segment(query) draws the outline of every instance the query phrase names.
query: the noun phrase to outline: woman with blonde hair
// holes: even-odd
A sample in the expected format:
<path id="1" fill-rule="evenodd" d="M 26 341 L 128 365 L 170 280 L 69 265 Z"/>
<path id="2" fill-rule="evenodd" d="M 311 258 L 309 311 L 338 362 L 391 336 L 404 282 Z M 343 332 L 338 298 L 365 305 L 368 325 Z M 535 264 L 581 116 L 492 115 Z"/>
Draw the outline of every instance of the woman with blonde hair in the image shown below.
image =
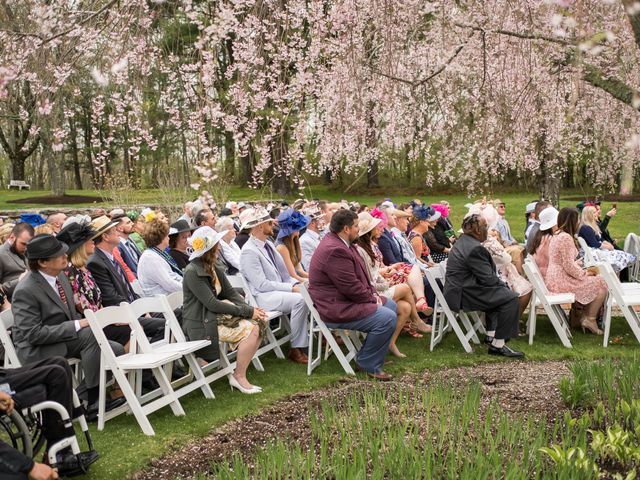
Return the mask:
<path id="1" fill-rule="evenodd" d="M 581 224 L 578 232 L 578 236 L 584 239 L 588 247 L 595 250 L 594 254 L 600 260 L 609 263 L 617 274 L 635 262 L 636 256 L 620 250 L 616 250 L 611 243 L 602 239 L 602 233 L 597 221 L 598 213 L 595 206 L 588 205 L 583 208 L 581 216 Z"/>
<path id="2" fill-rule="evenodd" d="M 0 228 L 0 244 L 4 244 L 10 235 L 12 231 L 15 226 L 15 223 L 4 223 Z"/>

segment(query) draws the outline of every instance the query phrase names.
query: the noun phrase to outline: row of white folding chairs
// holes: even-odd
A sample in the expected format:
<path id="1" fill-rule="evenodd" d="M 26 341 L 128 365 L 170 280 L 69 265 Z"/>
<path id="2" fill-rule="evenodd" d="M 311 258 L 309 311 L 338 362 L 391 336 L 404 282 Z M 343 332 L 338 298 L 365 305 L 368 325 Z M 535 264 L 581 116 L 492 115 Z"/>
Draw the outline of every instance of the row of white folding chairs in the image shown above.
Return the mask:
<path id="1" fill-rule="evenodd" d="M 177 292 L 169 299 L 162 295 L 139 299 L 133 302 L 104 308 L 96 312 L 85 310 L 85 315 L 101 350 L 99 409 L 98 416 L 98 429 L 102 430 L 107 420 L 129 411 L 133 414 L 144 433 L 148 435 L 155 435 L 147 416 L 168 404 L 175 415 L 185 415 L 179 398 L 197 389 L 201 390 L 206 398 L 211 399 L 215 398 L 209 384 L 218 379 L 232 373 L 231 364 L 207 376 L 196 359 L 195 352 L 211 344 L 210 340 L 187 341 L 173 311 L 172 304 L 181 304 L 181 292 Z M 116 357 L 102 329 L 112 324 L 127 324 L 131 329 L 128 353 Z M 138 318 L 150 313 L 159 313 L 164 316 L 166 333 L 164 339 L 154 344 L 149 343 Z M 110 371 L 125 397 L 127 403 L 109 412 L 105 412 L 107 375 Z M 173 385 L 170 380 L 173 363 L 181 359 L 189 366 L 193 380 L 178 386 L 176 381 Z M 157 390 L 142 395 L 142 374 L 143 370 L 150 370 L 159 386 Z"/>

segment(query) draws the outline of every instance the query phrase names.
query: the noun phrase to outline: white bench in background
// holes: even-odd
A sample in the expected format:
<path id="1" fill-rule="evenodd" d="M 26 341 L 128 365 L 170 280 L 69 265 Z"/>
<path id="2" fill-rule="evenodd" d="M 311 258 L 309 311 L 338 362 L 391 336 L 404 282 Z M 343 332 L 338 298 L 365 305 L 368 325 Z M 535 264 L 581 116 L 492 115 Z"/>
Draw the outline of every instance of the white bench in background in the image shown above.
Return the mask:
<path id="1" fill-rule="evenodd" d="M 20 180 L 12 180 L 9 182 L 8 189 L 11 190 L 12 188 L 16 188 L 20 190 L 21 191 L 24 187 L 28 190 L 30 189 L 30 185 L 25 182 L 26 181 Z"/>

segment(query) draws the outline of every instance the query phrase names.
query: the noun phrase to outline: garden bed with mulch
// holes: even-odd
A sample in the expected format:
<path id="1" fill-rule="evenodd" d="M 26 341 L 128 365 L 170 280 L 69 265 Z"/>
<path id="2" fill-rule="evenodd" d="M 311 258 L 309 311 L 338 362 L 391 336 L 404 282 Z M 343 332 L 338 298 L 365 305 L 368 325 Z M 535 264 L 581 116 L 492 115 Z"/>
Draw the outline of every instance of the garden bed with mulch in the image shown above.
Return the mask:
<path id="1" fill-rule="evenodd" d="M 185 447 L 153 461 L 149 467 L 133 477 L 137 480 L 147 480 L 161 478 L 187 478 L 210 470 L 212 464 L 225 461 L 235 453 L 240 453 L 249 460 L 254 453 L 276 439 L 285 437 L 303 450 L 309 448 L 310 430 L 309 412 L 318 412 L 323 401 L 328 401 L 339 406 L 342 401 L 371 387 L 382 388 L 389 392 L 424 389 L 432 385 L 450 386 L 462 389 L 474 380 L 481 386 L 481 403 L 484 410 L 489 404 L 498 405 L 505 413 L 517 415 L 527 414 L 551 421 L 566 408 L 561 398 L 558 386 L 561 378 L 570 376 L 566 362 L 514 362 L 485 364 L 471 367 L 447 369 L 416 375 L 405 375 L 385 384 L 373 383 L 361 378 L 347 379 L 329 388 L 305 394 L 294 395 L 273 405 L 258 414 L 227 423 L 206 437 L 193 442 Z"/>

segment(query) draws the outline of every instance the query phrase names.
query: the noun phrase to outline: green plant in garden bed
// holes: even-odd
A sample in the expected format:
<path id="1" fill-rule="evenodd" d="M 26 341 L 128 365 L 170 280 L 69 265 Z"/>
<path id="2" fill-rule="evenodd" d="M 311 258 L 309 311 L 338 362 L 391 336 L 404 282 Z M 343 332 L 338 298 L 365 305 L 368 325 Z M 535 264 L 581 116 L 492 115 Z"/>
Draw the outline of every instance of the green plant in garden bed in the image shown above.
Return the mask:
<path id="1" fill-rule="evenodd" d="M 548 426 L 544 418 L 509 416 L 493 402 L 484 409 L 481 405 L 480 385 L 475 383 L 460 392 L 448 387 L 436 385 L 429 388 L 393 391 L 376 385 L 362 392 L 350 394 L 340 405 L 329 401 L 323 402 L 319 413 L 311 415 L 309 449 L 285 440 L 274 441 L 249 460 L 237 454 L 226 464 L 213 465 L 212 476 L 219 479 L 262 478 L 406 478 L 410 479 L 429 478 L 475 479 L 490 478 L 524 479 L 529 478 L 590 478 L 591 471 L 576 475 L 575 464 L 555 465 L 544 457 L 540 449 L 548 444 L 548 439 L 559 435 L 557 425 Z"/>
<path id="2" fill-rule="evenodd" d="M 640 372 L 640 360 L 635 356 L 625 361 L 577 362 L 570 367 L 572 378 L 562 380 L 560 388 L 563 399 L 570 407 L 589 409 L 580 419 L 566 418 L 567 434 L 556 446 L 541 449 L 557 464 L 569 464 L 598 472 L 603 469 L 612 474 L 614 478 L 626 479 L 636 478 L 636 473 L 640 467 L 640 387 L 636 381 Z M 589 438 L 588 449 L 583 447 L 584 439 L 579 439 L 580 446 L 576 448 L 574 428 L 579 424 L 582 432 L 586 426 Z"/>

